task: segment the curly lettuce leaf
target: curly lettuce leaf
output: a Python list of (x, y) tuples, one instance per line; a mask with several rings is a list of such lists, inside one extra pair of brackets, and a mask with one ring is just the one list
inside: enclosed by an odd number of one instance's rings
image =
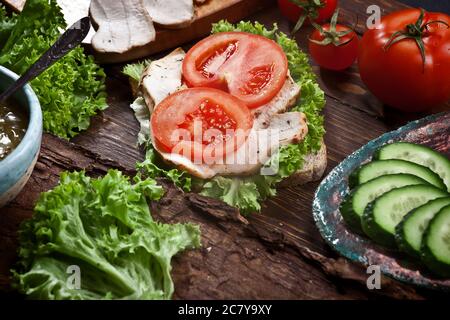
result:
[(162, 162), (157, 153), (151, 144), (149, 144), (146, 151), (145, 159), (143, 162), (137, 163), (136, 167), (139, 173), (145, 177), (150, 178), (165, 177), (172, 181), (176, 186), (186, 191), (191, 191), (192, 183), (192, 178), (187, 172), (177, 169), (164, 169)]
[(145, 69), (151, 62), (151, 60), (143, 60), (145, 61), (129, 64), (128, 64), (124, 67), (122, 72), (133, 80), (137, 82), (139, 82), (143, 73)]
[[(36, 205), (33, 217), (21, 226), (20, 233), (19, 267), (13, 271), (15, 284), (21, 292), (33, 299), (170, 299), (175, 287), (171, 278), (171, 258), (180, 251), (200, 246), (200, 232), (197, 226), (190, 224), (162, 224), (152, 220), (147, 200), (158, 200), (163, 194), (163, 189), (152, 179), (142, 180), (137, 176), (133, 184), (117, 170), (111, 170), (105, 177), (98, 179), (91, 179), (82, 172), (62, 173), (60, 184), (52, 190), (42, 194)], [(75, 266), (80, 267), (80, 288), (74, 287), (69, 280), (69, 268)]]
[(0, 4), (0, 48), (3, 47), (10, 35), (13, 29), (17, 22), (17, 15), (15, 14), (9, 15), (6, 10), (4, 6)]
[(204, 184), (201, 194), (214, 198), (219, 199), (240, 209), (241, 212), (253, 211), (257, 212), (261, 210), (259, 200), (261, 196), (257, 186), (253, 181), (246, 181), (246, 179), (234, 178), (227, 178), (219, 176)]
[[(43, 112), (43, 122), (44, 130), (66, 139), (73, 137), (83, 130), (87, 129), (90, 124), (90, 118), (100, 110), (107, 109), (105, 87), (105, 73), (94, 61), (92, 57), (84, 54), (83, 48), (79, 46), (30, 83), (40, 100)], [(28, 0), (22, 12), (17, 19), (11, 18), (14, 25), (10, 30), (1, 28), (1, 30), (8, 30), (6, 42), (2, 43), (1, 38), (4, 33), (0, 31), (0, 64), (19, 74), (23, 74), (56, 40), (60, 35), (60, 30), (65, 29), (66, 25), (60, 9), (55, 0)]]

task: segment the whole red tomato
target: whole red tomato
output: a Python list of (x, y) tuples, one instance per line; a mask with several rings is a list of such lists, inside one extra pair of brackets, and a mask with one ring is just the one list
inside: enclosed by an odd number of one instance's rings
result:
[(413, 112), (423, 111), (450, 100), (450, 16), (442, 13), (425, 12), (420, 9), (408, 9), (393, 13), (382, 18), (380, 25), (364, 34), (361, 43), (358, 57), (358, 61), (361, 77), (371, 92), (384, 103), (404, 111)]
[[(358, 53), (358, 46), (359, 40), (355, 32), (350, 28), (344, 25), (336, 24), (334, 27), (330, 24), (326, 24), (321, 27), (321, 30), (317, 29), (314, 31), (310, 38), (309, 45), (309, 51), (314, 61), (320, 66), (327, 69), (339, 71), (350, 67), (356, 60)], [(343, 34), (333, 44), (333, 39), (336, 39), (333, 33), (338, 35), (339, 33)]]
[[(278, 0), (279, 7), (282, 14), (286, 17), (292, 22), (295, 23), (299, 20), (300, 16), (304, 11), (304, 9), (290, 0)], [(315, 22), (320, 23), (330, 18), (333, 14), (337, 6), (337, 0), (321, 0), (323, 7), (317, 9), (317, 17), (313, 19)], [(299, 2), (304, 3), (306, 7), (310, 4), (313, 5), (314, 1), (312, 0), (299, 0)]]

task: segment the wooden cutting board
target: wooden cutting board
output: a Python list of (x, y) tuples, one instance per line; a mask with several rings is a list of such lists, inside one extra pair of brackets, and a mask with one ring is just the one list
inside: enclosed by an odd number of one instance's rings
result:
[(15, 11), (17, 12), (21, 11), (26, 1), (27, 0), (2, 0), (1, 2), (5, 3), (7, 5)]
[[(155, 41), (145, 46), (133, 49), (125, 54), (109, 53), (99, 53), (92, 51), (92, 52), (100, 63), (116, 63), (134, 60), (153, 54), (176, 47), (209, 34), (211, 30), (211, 24), (220, 20), (225, 19), (231, 22), (236, 22), (241, 20), (253, 13), (274, 4), (275, 0), (210, 0), (201, 5), (196, 5), (196, 17), (192, 24), (186, 28), (173, 30), (160, 28), (157, 28), (157, 33)], [(1, 0), (16, 11), (20, 11), (27, 0)]]

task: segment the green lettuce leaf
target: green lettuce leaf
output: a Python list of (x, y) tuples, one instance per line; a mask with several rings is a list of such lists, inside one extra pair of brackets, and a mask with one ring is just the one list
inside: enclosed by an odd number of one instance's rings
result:
[[(191, 224), (161, 224), (152, 219), (147, 201), (159, 199), (163, 194), (163, 189), (152, 179), (143, 180), (136, 176), (133, 184), (117, 170), (111, 170), (105, 177), (98, 179), (91, 179), (82, 172), (62, 173), (60, 184), (50, 191), (42, 194), (36, 205), (33, 217), (22, 225), (20, 231), (19, 266), (13, 273), (15, 284), (21, 292), (34, 299), (170, 299), (175, 287), (171, 278), (171, 257), (187, 248), (200, 247), (200, 232), (198, 227)], [(74, 283), (69, 281), (70, 269), (74, 266), (78, 267), (80, 272), (80, 287), (74, 287)]]
[(0, 4), (0, 48), (3, 47), (10, 35), (14, 26), (16, 25), (17, 21), (17, 16), (16, 14), (8, 15), (8, 14), (4, 6)]
[(152, 145), (149, 144), (146, 151), (145, 159), (143, 162), (137, 163), (136, 167), (139, 173), (145, 177), (150, 178), (165, 177), (169, 179), (178, 187), (186, 191), (191, 191), (192, 183), (192, 178), (187, 172), (177, 169), (171, 168), (166, 168), (159, 156)]
[(240, 209), (241, 212), (258, 212), (261, 210), (261, 206), (259, 202), (261, 195), (256, 184), (252, 179), (234, 178), (227, 178), (218, 176), (204, 184), (201, 194), (224, 201), (224, 202)]
[[(92, 57), (84, 54), (83, 48), (79, 46), (30, 83), (39, 98), (43, 110), (44, 130), (64, 138), (68, 139), (89, 127), (91, 116), (106, 108), (105, 73), (94, 61)], [(66, 25), (60, 9), (55, 0), (28, 0), (22, 12), (17, 18), (13, 17), (0, 24), (0, 64), (19, 74), (23, 74), (56, 40), (60, 35), (60, 30), (65, 29)], [(0, 9), (0, 17), (5, 14)], [(6, 34), (6, 42), (2, 41)]]
[(137, 82), (139, 82), (142, 75), (145, 69), (151, 62), (151, 60), (143, 60), (145, 61), (129, 64), (127, 64), (123, 69), (123, 73), (128, 76), (133, 80)]

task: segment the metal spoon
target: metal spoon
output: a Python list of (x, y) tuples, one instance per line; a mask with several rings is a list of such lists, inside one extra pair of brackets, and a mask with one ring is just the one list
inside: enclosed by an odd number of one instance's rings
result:
[(0, 94), (0, 103), (5, 101), (5, 100), (19, 89), (39, 75), (57, 61), (68, 53), (82, 42), (87, 35), (90, 29), (90, 17), (84, 17), (75, 23), (61, 35), (58, 39), (35, 63), (15, 82), (6, 90)]

